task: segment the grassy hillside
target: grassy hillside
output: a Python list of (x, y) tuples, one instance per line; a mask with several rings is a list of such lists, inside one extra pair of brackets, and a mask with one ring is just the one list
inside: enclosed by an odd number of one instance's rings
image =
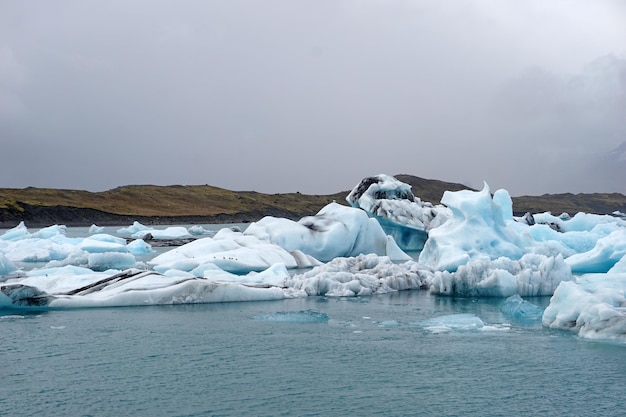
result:
[(343, 195), (326, 196), (304, 195), (298, 193), (286, 194), (265, 194), (253, 192), (236, 192), (212, 186), (170, 186), (132, 185), (94, 193), (80, 190), (46, 189), (29, 187), (25, 189), (0, 189), (0, 209), (13, 208), (19, 209), (23, 203), (35, 206), (59, 206), (96, 209), (104, 212), (122, 215), (155, 216), (212, 216), (220, 214), (230, 214), (274, 208), (279, 208), (296, 213), (315, 212), (321, 207), (322, 202), (329, 202), (336, 198), (344, 198)]
[(604, 214), (610, 214), (617, 210), (626, 214), (626, 198), (623, 194), (615, 193), (573, 194), (567, 193), (565, 194), (547, 194), (540, 196), (523, 196), (513, 198), (513, 203), (514, 211), (518, 212), (528, 212), (535, 213), (549, 211), (556, 215), (566, 212), (571, 215), (581, 212)]
[[(24, 189), (0, 189), (0, 226), (9, 227), (24, 219), (28, 224), (39, 225), (59, 223), (71, 225), (84, 224), (124, 224), (135, 219), (142, 221), (168, 223), (179, 222), (224, 222), (253, 221), (269, 215), (291, 218), (297, 218), (314, 214), (327, 204), (333, 201), (344, 204), (349, 190), (330, 195), (307, 195), (298, 193), (276, 194), (266, 194), (249, 191), (234, 191), (206, 185), (180, 186), (131, 185), (102, 192), (28, 187)], [(564, 212), (574, 214), (580, 211), (598, 213), (611, 213), (616, 210), (626, 212), (626, 196), (619, 194), (560, 194), (533, 197), (527, 196), (513, 198), (515, 213), (551, 211), (556, 214)], [(454, 191), (469, 188), (461, 184), (421, 178), (402, 174), (395, 177), (412, 186), (414, 194), (424, 201), (439, 203), (444, 191)]]
[(410, 175), (402, 174), (393, 176), (398, 180), (407, 184), (411, 185), (414, 195), (424, 201), (431, 202), (435, 204), (439, 203), (445, 191), (457, 191), (467, 189), (471, 189), (463, 184), (453, 183), (430, 179), (426, 179)]

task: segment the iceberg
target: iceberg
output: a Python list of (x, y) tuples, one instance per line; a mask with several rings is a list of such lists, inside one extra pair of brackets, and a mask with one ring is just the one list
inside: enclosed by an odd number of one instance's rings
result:
[(105, 271), (110, 269), (121, 270), (127, 269), (135, 266), (136, 259), (133, 254), (129, 253), (109, 252), (100, 252), (98, 253), (89, 253), (87, 257), (87, 264), (90, 269), (94, 271)]
[[(581, 212), (572, 217), (566, 216), (555, 216), (548, 212), (543, 213), (538, 213), (533, 215), (534, 221), (538, 224), (544, 224), (549, 226), (559, 232), (589, 232), (602, 233), (601, 228), (609, 231), (616, 230), (617, 228), (626, 226), (626, 222), (622, 219), (609, 215), (601, 215), (590, 213), (585, 213)], [(602, 234), (608, 234), (606, 231)]]
[(31, 234), (26, 227), (21, 224), (17, 228), (11, 229), (8, 233), (9, 239), (0, 241), (0, 254), (13, 263), (18, 263), (27, 268), (36, 267), (40, 263), (45, 263), (49, 267), (58, 267), (67, 265), (86, 266), (92, 266), (99, 271), (110, 269), (125, 269), (135, 266), (136, 260), (129, 250), (125, 239), (107, 234), (97, 233), (84, 238), (67, 238), (66, 233), (66, 226), (56, 225), (45, 228)]
[(418, 251), (422, 249), (427, 238), (429, 229), (442, 225), (451, 215), (451, 211), (443, 205), (434, 206), (428, 202), (423, 202), (412, 194), (410, 185), (404, 183), (391, 176), (381, 174), (376, 176), (365, 178), (356, 186), (352, 190), (346, 198), (347, 202), (353, 207), (362, 209), (370, 216), (378, 221), (387, 234), (392, 236), (401, 249), (411, 251)]
[(177, 270), (189, 272), (201, 278), (208, 264), (232, 273), (243, 274), (253, 271), (262, 271), (277, 263), (285, 264), (287, 268), (297, 268), (312, 267), (321, 263), (313, 258), (295, 250), (291, 252), (275, 244), (260, 239), (256, 236), (233, 231), (227, 228), (223, 228), (212, 237), (201, 238), (176, 248), (157, 256), (147, 263), (156, 271), (164, 273), (168, 270)]
[(392, 237), (387, 235), (377, 221), (368, 217), (364, 211), (354, 208), (343, 206), (336, 203), (330, 203), (319, 211), (315, 216), (307, 216), (297, 222), (282, 218), (266, 217), (258, 222), (250, 224), (243, 234), (247, 236), (255, 236), (260, 240), (274, 244), (288, 251), (299, 251), (320, 261), (326, 262), (338, 257), (348, 257), (371, 253), (383, 256), (387, 255), (398, 261), (408, 260), (412, 258), (402, 251), (397, 245)]
[(92, 224), (89, 229), (89, 234), (96, 234), (101, 233), (104, 231), (104, 227), (97, 226), (96, 224)]
[(16, 240), (20, 240), (31, 236), (28, 230), (23, 221), (15, 227), (6, 231), (0, 236), (0, 240), (9, 241)]
[(124, 253), (128, 252), (127, 244), (125, 239), (105, 234), (95, 234), (82, 240), (76, 247), (81, 250), (91, 253), (116, 252)]
[[(536, 322), (539, 316), (544, 327), (571, 330), (586, 338), (626, 341), (626, 218), (585, 213), (554, 215), (550, 213), (527, 214), (522, 218), (513, 217), (512, 201), (506, 189), (491, 193), (486, 183), (481, 191), (444, 192), (441, 206), (425, 203), (411, 193), (410, 186), (384, 174), (364, 179), (346, 197), (351, 207), (331, 203), (314, 215), (296, 221), (268, 216), (242, 230), (226, 227), (215, 233), (199, 226), (153, 229), (136, 222), (117, 231), (123, 238), (104, 233), (102, 228), (92, 224), (87, 237), (68, 237), (65, 225), (55, 225), (32, 232), (22, 223), (0, 235), (0, 308), (37, 308), (117, 306), (267, 300), (312, 296), (357, 297), (407, 290), (427, 290), (437, 296), (506, 298), (499, 311), (509, 319)], [(432, 332), (456, 329), (489, 329), (478, 317), (450, 316), (425, 324)], [(290, 321), (316, 319), (316, 314), (305, 312), (277, 312), (262, 319)], [(553, 295), (546, 310), (525, 301), (522, 297)], [(422, 246), (421, 252), (413, 258), (405, 252)], [(173, 247), (157, 255), (153, 247)], [(153, 239), (150, 244), (141, 238), (148, 235)]]
[(127, 244), (128, 251), (134, 255), (143, 255), (155, 252), (151, 245), (146, 242), (142, 239), (135, 239)]
[(564, 282), (559, 285), (544, 312), (542, 319), (543, 325), (551, 328), (569, 330), (575, 332), (581, 337), (591, 339), (602, 339), (626, 342), (626, 273), (614, 273), (610, 274), (586, 274), (574, 282)]
[(524, 297), (529, 296), (541, 296), (552, 295), (554, 291), (562, 281), (570, 281), (574, 279), (570, 269), (561, 256), (551, 257), (535, 254), (526, 254), (519, 260), (502, 257), (495, 260), (474, 260), (458, 268), (455, 272), (443, 271), (435, 271), (434, 276), (430, 284), (430, 291), (435, 294), (464, 297), (507, 297), (517, 294)]
[(525, 252), (523, 248), (524, 244), (518, 229), (519, 223), (513, 219), (511, 198), (506, 190), (497, 190), (492, 198), (488, 185), (485, 183), (482, 191), (476, 192), (468, 190), (453, 192), (445, 191), (441, 202), (451, 209), (453, 216), (440, 226), (432, 229), (422, 251), (419, 256), (419, 261), (431, 267), (436, 270), (453, 272), (471, 260), (492, 260), (502, 257), (513, 259), (520, 259)]
[(586, 252), (572, 255), (565, 261), (570, 265), (573, 272), (578, 273), (608, 272), (612, 267), (626, 255), (626, 227), (612, 232), (607, 236), (597, 240), (595, 246), (590, 250)]
[[(432, 276), (431, 270), (413, 261), (395, 264), (387, 257), (370, 254), (351, 258), (340, 258), (302, 274), (291, 277), (284, 264), (278, 263), (260, 272), (253, 272), (243, 275), (233, 274), (215, 266), (203, 268), (201, 277), (179, 269), (167, 269), (162, 273), (152, 270), (145, 271), (133, 268), (122, 271), (106, 270), (97, 263), (88, 267), (66, 266), (29, 271), (26, 277), (7, 280), (0, 288), (0, 308), (58, 307), (137, 306), (144, 305), (271, 300), (319, 295), (344, 297), (378, 294), (424, 287)], [(89, 256), (104, 257), (103, 265), (122, 262), (121, 253), (97, 253)]]
[(146, 234), (149, 229), (148, 227), (144, 225), (137, 221), (135, 221), (132, 225), (124, 228), (117, 229), (117, 232), (120, 236), (131, 237), (138, 232), (145, 232), (144, 235)]
[(216, 233), (212, 231), (207, 229), (199, 225), (189, 226), (188, 231), (189, 233), (194, 236), (204, 236), (208, 235), (210, 236), (215, 234)]
[(304, 291), (309, 296), (323, 295), (327, 296), (346, 297), (380, 294), (397, 291), (425, 288), (433, 275), (432, 271), (427, 267), (411, 260), (398, 264), (393, 263), (389, 257), (371, 254), (348, 258), (337, 258), (302, 274), (298, 274), (286, 281), (285, 285), (291, 288)]
[[(0, 286), (0, 307), (11, 308), (59, 308), (108, 307), (175, 304), (206, 303), (244, 301), (255, 301), (281, 299), (292, 296), (290, 290), (277, 287), (248, 285), (240, 283), (210, 280), (187, 275), (172, 276), (159, 274), (153, 271), (130, 270), (95, 280), (96, 274), (88, 274), (92, 281), (80, 287), (74, 286), (69, 290), (61, 285), (56, 291), (50, 285), (41, 287), (28, 285), (31, 280), (27, 279), (13, 283), (6, 283)], [(65, 278), (54, 277), (53, 280), (65, 282)]]
[(140, 239), (148, 236), (152, 239), (165, 240), (188, 239), (196, 236), (210, 235), (214, 233), (198, 225), (192, 226), (188, 229), (182, 226), (172, 226), (161, 229), (152, 228), (144, 225), (139, 222), (135, 221), (132, 225), (127, 227), (118, 229), (117, 233), (121, 236), (129, 238)]

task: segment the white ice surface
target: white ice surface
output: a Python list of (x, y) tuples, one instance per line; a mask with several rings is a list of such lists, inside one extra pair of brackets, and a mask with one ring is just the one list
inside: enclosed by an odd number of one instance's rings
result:
[(419, 257), (420, 262), (429, 266), (436, 270), (446, 270), (452, 272), (472, 260), (492, 260), (502, 257), (513, 259), (519, 259), (524, 254), (523, 241), (519, 233), (520, 224), (513, 220), (510, 195), (504, 190), (497, 190), (492, 199), (489, 188), (485, 183), (483, 190), (479, 192), (467, 190), (452, 192), (445, 191), (441, 202), (452, 210), (452, 217), (439, 227), (432, 229), (429, 233), (429, 237)]
[(129, 251), (125, 239), (102, 233), (96, 233), (84, 238), (71, 238), (66, 236), (66, 227), (57, 225), (44, 228), (31, 234), (23, 223), (1, 235), (6, 239), (0, 239), (0, 254), (13, 263), (30, 264), (48, 263), (46, 266), (57, 267), (68, 265), (91, 267), (95, 270), (102, 271), (108, 269), (125, 269), (135, 266), (136, 259)]
[(423, 288), (432, 278), (432, 270), (414, 261), (409, 261), (399, 264), (395, 264), (387, 257), (382, 257), (372, 254), (348, 258), (337, 258), (324, 265), (315, 268), (302, 274), (296, 275), (286, 282), (287, 286), (304, 291), (309, 295), (344, 296), (370, 295), (396, 291)]
[(227, 273), (220, 270), (211, 278), (199, 278), (182, 271), (169, 271), (165, 274), (148, 271), (128, 270), (136, 275), (120, 281), (112, 280), (106, 284), (78, 291), (114, 276), (120, 271), (95, 272), (89, 269), (71, 266), (44, 269), (30, 272), (26, 278), (11, 279), (0, 286), (0, 307), (18, 307), (6, 293), (6, 287), (20, 285), (35, 289), (39, 292), (43, 291), (50, 300), (46, 307), (88, 307), (146, 305), (270, 300), (301, 296), (305, 296), (305, 292), (273, 285), (283, 283), (289, 275), (283, 265), (277, 265), (259, 274), (251, 274), (246, 278)]
[(249, 225), (244, 234), (248, 236), (254, 236), (261, 240), (277, 245), (289, 251), (300, 251), (321, 261), (326, 262), (338, 257), (348, 257), (371, 253), (383, 256), (391, 256), (396, 260), (409, 260), (410, 258), (385, 233), (377, 221), (368, 217), (364, 211), (354, 208), (343, 206), (332, 202), (320, 210), (317, 215), (305, 217), (297, 222), (282, 218), (266, 217), (259, 221)]
[(441, 271), (436, 271), (430, 286), (431, 293), (445, 295), (467, 297), (483, 296), (492, 297), (507, 297), (517, 294), (524, 297), (552, 295), (561, 281), (569, 281), (574, 279), (570, 269), (561, 256), (551, 257), (535, 254), (527, 254), (517, 261), (504, 257), (493, 260), (474, 260), (458, 268), (455, 272)]
[[(47, 307), (68, 307), (113, 306), (263, 300), (298, 297), (304, 297), (309, 295), (350, 296), (379, 294), (387, 292), (422, 288), (432, 276), (432, 271), (414, 261), (397, 264), (392, 263), (389, 258), (370, 254), (351, 258), (339, 258), (305, 273), (291, 277), (284, 264), (278, 263), (259, 273), (252, 272), (245, 275), (232, 274), (213, 266), (203, 270), (203, 278), (182, 270), (169, 269), (163, 274), (151, 271), (128, 270), (124, 272), (138, 274), (121, 280), (114, 279), (121, 271), (111, 270), (96, 273), (90, 268), (70, 266), (29, 271), (25, 278), (11, 279), (1, 285), (0, 306), (15, 307), (7, 289), (19, 284), (28, 287), (19, 291), (32, 291), (34, 295), (48, 297)], [(105, 282), (91, 289), (95, 283)]]
[(8, 275), (16, 271), (18, 269), (17, 268), (13, 262), (12, 262), (1, 253), (0, 254), (0, 276), (3, 276)]
[[(121, 236), (139, 239), (149, 234), (155, 239), (183, 239), (192, 237), (192, 235), (188, 229), (182, 226), (172, 226), (162, 229), (152, 228), (144, 225), (139, 222), (135, 221), (132, 225), (127, 227), (118, 229), (117, 232)], [(193, 230), (198, 231), (198, 228)]]
[(0, 240), (9, 241), (14, 240), (18, 240), (30, 237), (31, 234), (29, 232), (23, 221), (15, 227), (6, 231), (0, 236)]
[(155, 252), (151, 245), (147, 243), (141, 239), (136, 239), (131, 242), (127, 244), (128, 251), (134, 255), (142, 255), (151, 253)]
[(559, 285), (551, 299), (549, 305), (544, 312), (542, 321), (544, 325), (553, 328), (570, 330), (575, 332), (582, 337), (592, 339), (609, 339), (626, 342), (626, 273), (613, 273), (609, 274), (586, 274), (574, 282), (564, 282)]
[(626, 228), (621, 228), (610, 233), (609, 235), (597, 240), (594, 247), (590, 251), (572, 255), (565, 261), (570, 265), (573, 272), (578, 273), (608, 272), (612, 267), (626, 255)]
[(92, 224), (89, 229), (89, 234), (96, 234), (101, 233), (104, 231), (104, 227), (97, 226), (96, 224)]
[[(211, 238), (200, 239), (157, 256), (151, 264), (158, 273), (148, 273), (86, 293), (67, 295), (72, 291), (109, 277), (127, 268), (147, 268), (133, 256), (146, 255), (152, 248), (140, 239), (130, 243), (90, 227), (90, 237), (68, 238), (65, 226), (55, 225), (31, 233), (22, 223), (0, 235), (0, 287), (26, 285), (24, 291), (43, 292), (52, 296), (50, 305), (81, 306), (137, 305), (170, 303), (260, 300), (311, 295), (352, 296), (428, 287), (433, 293), (458, 296), (550, 295), (559, 286), (542, 320), (546, 326), (573, 329), (583, 337), (623, 339), (624, 279), (626, 272), (626, 222), (621, 218), (580, 213), (572, 217), (534, 214), (535, 225), (513, 218), (510, 195), (499, 189), (492, 197), (487, 186), (481, 191), (446, 192), (442, 200), (451, 214), (444, 223), (427, 222), (429, 237), (418, 263), (411, 260), (384, 231), (379, 222), (392, 221), (404, 232), (417, 224), (414, 208), (408, 209), (409, 200), (405, 185), (382, 181), (382, 185), (371, 194), (377, 199), (362, 203), (376, 213), (372, 219), (361, 209), (329, 204), (317, 214), (298, 221), (268, 217), (250, 226), (245, 233), (224, 229)], [(151, 229), (136, 222), (131, 227), (120, 230), (128, 236), (157, 232), (156, 237), (178, 238), (192, 233), (185, 228)], [(321, 266), (291, 278), (287, 269)], [(586, 275), (574, 284), (572, 270), (577, 273), (603, 273)], [(5, 305), (11, 301), (4, 292), (0, 297)], [(316, 258), (329, 263), (322, 266)]]
[(137, 221), (136, 221), (130, 226), (118, 229), (117, 232), (119, 235), (127, 237), (132, 237), (132, 235), (138, 232), (143, 231), (149, 230), (150, 229), (146, 226)]
[(199, 239), (164, 253), (152, 259), (149, 263), (154, 270), (162, 273), (170, 269), (174, 269), (189, 272), (197, 276), (203, 276), (203, 271), (208, 263), (229, 272), (243, 274), (253, 271), (261, 271), (276, 263), (283, 263), (287, 268), (308, 267), (320, 264), (317, 260), (299, 253), (291, 253), (279, 246), (258, 238), (253, 235), (247, 235), (224, 228), (213, 236)]
[(625, 254), (608, 272), (609, 273), (626, 273), (626, 256)]

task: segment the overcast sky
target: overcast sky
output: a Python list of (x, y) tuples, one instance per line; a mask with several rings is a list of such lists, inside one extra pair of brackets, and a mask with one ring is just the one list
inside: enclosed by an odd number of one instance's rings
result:
[(492, 189), (505, 188), (513, 195), (571, 192), (626, 192), (626, 3), (622, 0), (427, 0), (181, 1), (0, 0), (0, 187), (57, 187), (100, 191), (128, 184), (208, 184), (236, 190), (321, 194), (350, 189), (367, 175), (404, 173), (481, 187), (483, 179)]

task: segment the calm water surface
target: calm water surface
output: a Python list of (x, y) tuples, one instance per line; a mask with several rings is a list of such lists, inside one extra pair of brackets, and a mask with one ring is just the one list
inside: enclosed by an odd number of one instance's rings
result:
[[(512, 323), (499, 313), (500, 300), (477, 300), (434, 297), (423, 290), (371, 297), (351, 299), (312, 298), (279, 301), (201, 305), (45, 311), (32, 314), (14, 313), (0, 317), (0, 353), (3, 360), (0, 391), (0, 414), (8, 416), (45, 415), (84, 416), (273, 416), (424, 415), (504, 416), (568, 415), (592, 416), (623, 415), (626, 366), (626, 348), (620, 345), (583, 341), (570, 334), (543, 329), (538, 323)], [(434, 333), (418, 323), (445, 314), (471, 313), (496, 328), (490, 331), (462, 330)], [(311, 310), (326, 313), (330, 319), (322, 323), (259, 320), (258, 315)]]

